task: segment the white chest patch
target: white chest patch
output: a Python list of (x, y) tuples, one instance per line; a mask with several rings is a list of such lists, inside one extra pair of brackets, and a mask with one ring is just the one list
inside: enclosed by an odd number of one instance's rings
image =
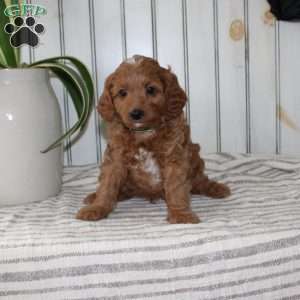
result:
[(139, 148), (139, 151), (135, 156), (139, 163), (139, 165), (144, 171), (150, 175), (154, 184), (157, 184), (161, 182), (161, 178), (160, 169), (158, 164), (156, 160), (153, 156), (153, 153), (148, 151), (143, 148)]

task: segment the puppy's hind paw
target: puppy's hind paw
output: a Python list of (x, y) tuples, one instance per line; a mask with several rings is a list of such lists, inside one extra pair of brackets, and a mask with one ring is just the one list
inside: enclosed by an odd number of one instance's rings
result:
[(81, 220), (94, 221), (102, 219), (106, 217), (107, 216), (107, 212), (103, 207), (96, 205), (88, 205), (88, 206), (81, 208), (76, 215), (76, 218)]
[(210, 197), (215, 198), (224, 198), (230, 196), (231, 192), (229, 187), (222, 183), (214, 182), (212, 182), (208, 188), (205, 194)]

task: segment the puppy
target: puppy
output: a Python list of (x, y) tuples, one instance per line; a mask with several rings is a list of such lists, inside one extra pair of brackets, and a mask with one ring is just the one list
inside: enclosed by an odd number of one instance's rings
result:
[(122, 63), (107, 79), (97, 109), (101, 116), (107, 123), (107, 131), (108, 143), (101, 168), (100, 184), (96, 192), (88, 196), (85, 200), (86, 206), (80, 209), (77, 215), (77, 219), (88, 220), (97, 220), (107, 217), (119, 201), (133, 197), (143, 197), (152, 201), (161, 198), (165, 200), (168, 212), (167, 220), (171, 223), (198, 223), (200, 218), (192, 211), (190, 205), (190, 193), (204, 195), (215, 198), (222, 198), (230, 195), (230, 189), (224, 184), (209, 180), (204, 173), (204, 163), (199, 154), (200, 146), (191, 142), (190, 129), (185, 120), (183, 110), (187, 100), (186, 94), (179, 85), (177, 78), (171, 71), (160, 66), (157, 61), (146, 57), (136, 55)]

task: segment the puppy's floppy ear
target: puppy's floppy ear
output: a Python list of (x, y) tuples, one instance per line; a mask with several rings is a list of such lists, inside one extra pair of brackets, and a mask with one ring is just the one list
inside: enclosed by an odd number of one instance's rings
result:
[(112, 82), (113, 74), (112, 74), (106, 79), (105, 83), (104, 88), (102, 95), (101, 95), (97, 106), (97, 110), (98, 112), (105, 121), (110, 122), (114, 119), (115, 111), (113, 103), (113, 101), (110, 90), (112, 86)]
[(166, 108), (166, 120), (169, 120), (175, 118), (180, 115), (186, 103), (187, 99), (186, 93), (184, 91), (180, 86), (177, 79), (176, 75), (172, 73), (170, 69), (164, 69), (163, 76), (163, 81), (165, 86)]

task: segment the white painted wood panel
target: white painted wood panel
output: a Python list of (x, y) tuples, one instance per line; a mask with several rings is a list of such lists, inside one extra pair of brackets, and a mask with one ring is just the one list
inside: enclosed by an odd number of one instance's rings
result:
[(300, 123), (300, 60), (299, 56), (300, 52), (300, 23), (296, 23), (280, 22), (280, 32), (279, 30), (280, 38), (280, 98), (281, 106), (285, 111), (293, 122), (298, 126), (298, 131), (289, 127), (284, 123), (281, 123), (281, 149), (283, 153), (300, 155), (300, 132), (299, 134)]
[(183, 30), (182, 17), (182, 0), (156, 0), (156, 4), (157, 48), (157, 52), (158, 56), (157, 58), (161, 65), (165, 67), (171, 66), (173, 72), (177, 75), (180, 85), (185, 89), (184, 74)]
[(125, 6), (126, 44), (126, 48), (127, 58), (137, 54), (148, 56), (152, 56), (152, 31), (151, 8), (151, 4), (150, 0), (124, 0)]
[(216, 85), (214, 41), (214, 34), (213, 1), (209, 0), (202, 1), (194, 0), (189, 0), (187, 3), (187, 12), (188, 18), (187, 22), (188, 34), (189, 74), (190, 102), (190, 123), (193, 141), (201, 144), (202, 152), (215, 152), (217, 147), (217, 138), (216, 92)]
[(245, 42), (243, 38), (235, 42), (230, 36), (230, 26), (234, 20), (239, 20), (244, 21), (244, 10), (243, 1), (237, 0), (218, 0), (218, 7), (219, 55), (220, 100), (221, 126), (221, 151), (234, 152), (246, 152), (246, 99), (245, 76)]
[(276, 93), (275, 70), (275, 21), (268, 24), (264, 22), (264, 13), (269, 10), (269, 6), (266, 1), (256, 0), (251, 0), (249, 3), (249, 58), (250, 108), (251, 134), (251, 152), (260, 153), (276, 153)]
[(47, 14), (43, 16), (39, 16), (35, 17), (37, 22), (39, 22), (43, 24), (45, 28), (45, 32), (39, 36), (40, 40), (39, 45), (34, 48), (35, 60), (42, 59), (50, 57), (48, 56), (60, 55), (61, 50), (60, 49), (60, 30), (59, 17), (58, 0), (32, 0), (32, 4), (39, 4), (43, 6), (47, 9)]
[[(185, 67), (184, 44), (183, 9), (184, 1), (180, 0), (156, 0), (156, 19), (157, 41), (157, 58), (161, 65), (165, 67), (170, 66), (172, 70), (176, 75), (181, 86), (189, 96), (189, 84), (188, 79), (185, 75)], [(189, 121), (189, 101), (185, 108), (187, 120)]]
[(30, 49), (32, 48), (28, 47), (30, 46), (24, 45), (21, 47), (21, 51), (20, 53), (21, 61), (24, 63), (28, 63), (26, 64), (30, 63)]
[[(280, 103), (290, 119), (300, 127), (300, 104), (299, 79), (300, 61), (298, 57), (300, 50), (300, 23), (292, 23), (280, 22), (276, 35), (276, 26), (264, 24), (263, 16), (268, 7), (266, 0), (31, 0), (47, 7), (48, 14), (37, 19), (45, 25), (46, 31), (40, 36), (41, 42), (39, 46), (30, 52), (27, 46), (22, 47), (24, 62), (59, 55), (64, 52), (76, 56), (87, 64), (92, 73), (95, 83), (98, 97), (102, 92), (105, 79), (119, 64), (123, 58), (138, 54), (157, 57), (162, 65), (171, 65), (181, 84), (189, 95), (189, 108), (186, 113), (191, 126), (193, 140), (200, 143), (204, 152), (213, 152), (217, 151), (274, 153), (278, 149), (285, 153), (298, 154), (300, 147), (299, 132), (283, 123), (279, 124), (276, 118), (276, 102)], [(82, 164), (96, 162), (104, 151), (106, 142), (103, 136), (104, 126), (99, 126), (98, 114), (94, 112), (91, 117), (89, 126), (85, 134), (65, 155), (65, 164)], [(71, 103), (68, 105), (63, 88), (57, 79), (51, 79), (54, 89), (59, 99), (65, 126), (75, 121), (75, 113)], [(244, 22), (247, 35), (236, 41), (230, 37), (230, 26), (235, 19)]]
[[(74, 56), (81, 60), (86, 65), (91, 72), (92, 70), (91, 42), (90, 19), (90, 8), (87, 0), (63, 0), (63, 16), (65, 51), (66, 55)], [(96, 123), (94, 110), (93, 110), (87, 126), (81, 138), (77, 140), (72, 146), (72, 161), (77, 164), (89, 164), (97, 161), (98, 156), (100, 153), (100, 147), (97, 147), (96, 130), (97, 123)], [(76, 112), (73, 106), (74, 105), (69, 105), (69, 111), (70, 125), (73, 125), (78, 119)], [(69, 104), (72, 103), (70, 96), (68, 99)]]
[[(94, 1), (95, 29), (95, 40), (96, 70), (97, 74), (96, 79), (97, 92), (99, 97), (103, 90), (104, 83), (107, 76), (114, 71), (115, 68), (119, 65), (122, 60), (123, 55), (122, 52), (122, 41), (121, 18), (121, 13), (120, 0), (104, 0), (100, 1)], [(101, 150), (103, 155), (106, 145), (103, 120), (101, 121), (100, 133), (101, 135)]]

